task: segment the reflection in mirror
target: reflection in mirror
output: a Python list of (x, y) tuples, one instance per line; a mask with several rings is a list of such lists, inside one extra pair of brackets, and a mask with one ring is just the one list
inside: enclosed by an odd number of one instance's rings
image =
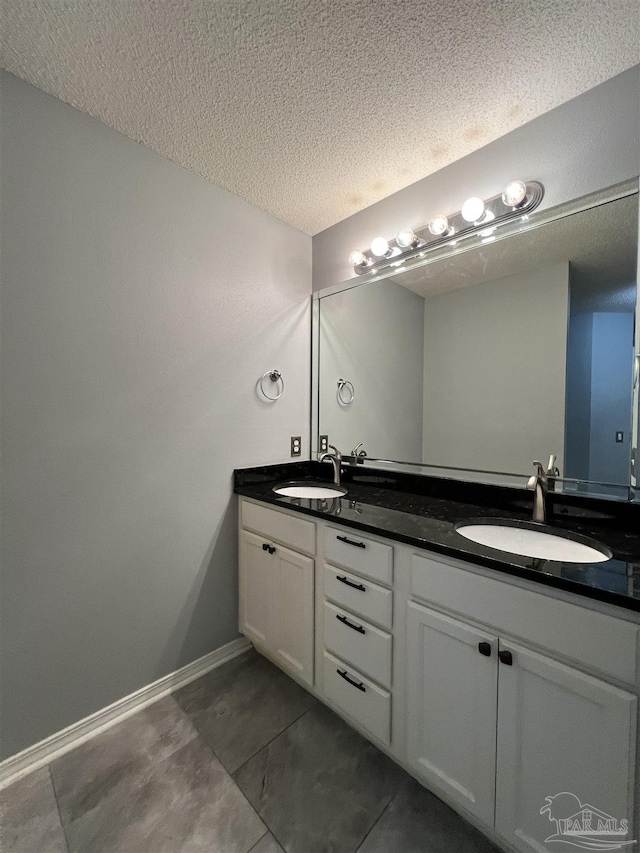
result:
[[(534, 214), (525, 229), (500, 240), (484, 240), (473, 248), (319, 298), (318, 431), (348, 455), (359, 444), (368, 457), (407, 463), (529, 475), (534, 458), (546, 462), (553, 453), (561, 477), (629, 487), (631, 462), (638, 221), (637, 181), (625, 196), (590, 207), (572, 205), (578, 212), (548, 218), (542, 225)], [(627, 491), (606, 486), (574, 489), (588, 493), (627, 498)]]

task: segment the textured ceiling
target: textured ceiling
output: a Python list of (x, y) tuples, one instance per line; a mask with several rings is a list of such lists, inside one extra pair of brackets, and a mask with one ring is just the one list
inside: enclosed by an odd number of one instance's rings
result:
[(242, 198), (309, 233), (315, 233), (440, 168), (640, 61), (639, 0), (412, 0), (82, 0), (2, 0), (1, 66)]

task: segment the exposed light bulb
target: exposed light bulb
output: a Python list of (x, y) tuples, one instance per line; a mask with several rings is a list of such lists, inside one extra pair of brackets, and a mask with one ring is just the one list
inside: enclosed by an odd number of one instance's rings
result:
[(506, 207), (518, 207), (526, 200), (527, 190), (526, 184), (518, 179), (509, 183), (504, 190), (502, 194), (502, 200)]
[(481, 219), (484, 212), (485, 206), (483, 200), (478, 197), (471, 197), (465, 201), (462, 207), (461, 214), (466, 221), (473, 223)]
[(442, 214), (438, 214), (431, 219), (428, 226), (430, 233), (436, 236), (443, 236), (449, 232), (449, 225), (448, 218)]
[(382, 257), (386, 256), (389, 251), (389, 246), (388, 242), (385, 238), (381, 237), (376, 237), (371, 244), (371, 251), (374, 256), (378, 257)]
[(396, 234), (396, 243), (402, 248), (412, 247), (418, 243), (418, 239), (411, 228), (403, 228)]
[(349, 262), (355, 267), (364, 265), (368, 262), (365, 256), (360, 250), (355, 250), (350, 253), (349, 258)]

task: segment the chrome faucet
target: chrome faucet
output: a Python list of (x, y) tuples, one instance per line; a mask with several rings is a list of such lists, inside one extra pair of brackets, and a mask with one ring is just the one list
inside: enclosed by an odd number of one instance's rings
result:
[(328, 445), (328, 446), (332, 452), (326, 452), (321, 455), (319, 461), (323, 463), (326, 459), (330, 460), (333, 466), (333, 481), (335, 485), (340, 485), (341, 466), (342, 456), (336, 447), (332, 445)]
[(546, 523), (546, 499), (548, 488), (548, 478), (547, 473), (542, 465), (539, 461), (534, 461), (533, 464), (536, 469), (536, 474), (532, 475), (528, 481), (526, 489), (534, 491), (533, 514), (533, 522)]

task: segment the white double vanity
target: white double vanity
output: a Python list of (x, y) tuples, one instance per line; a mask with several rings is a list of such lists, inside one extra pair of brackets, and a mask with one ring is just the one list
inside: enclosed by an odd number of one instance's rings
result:
[[(638, 632), (640, 625), (640, 485), (631, 458), (637, 458), (640, 399), (640, 302), (637, 298), (638, 179), (526, 215), (494, 196), (489, 226), (462, 218), (446, 237), (424, 228), (409, 246), (402, 240), (382, 254), (354, 252), (354, 278), (313, 294), (311, 462), (235, 472), (240, 508), (240, 628), (256, 647), (506, 850), (524, 853), (577, 849), (620, 849), (640, 837), (637, 801)], [(279, 483), (288, 477), (330, 479), (348, 493), (323, 502), (307, 489), (318, 483)], [(537, 206), (543, 186), (524, 184), (527, 199)]]
[[(606, 817), (611, 843), (635, 838), (636, 736), (639, 680), (637, 612), (436, 553), (349, 527), (345, 519), (321, 518), (239, 496), (240, 629), (259, 650), (506, 850), (537, 851), (570, 849), (561, 835), (591, 819), (595, 830)], [(575, 801), (575, 815), (565, 813)]]

